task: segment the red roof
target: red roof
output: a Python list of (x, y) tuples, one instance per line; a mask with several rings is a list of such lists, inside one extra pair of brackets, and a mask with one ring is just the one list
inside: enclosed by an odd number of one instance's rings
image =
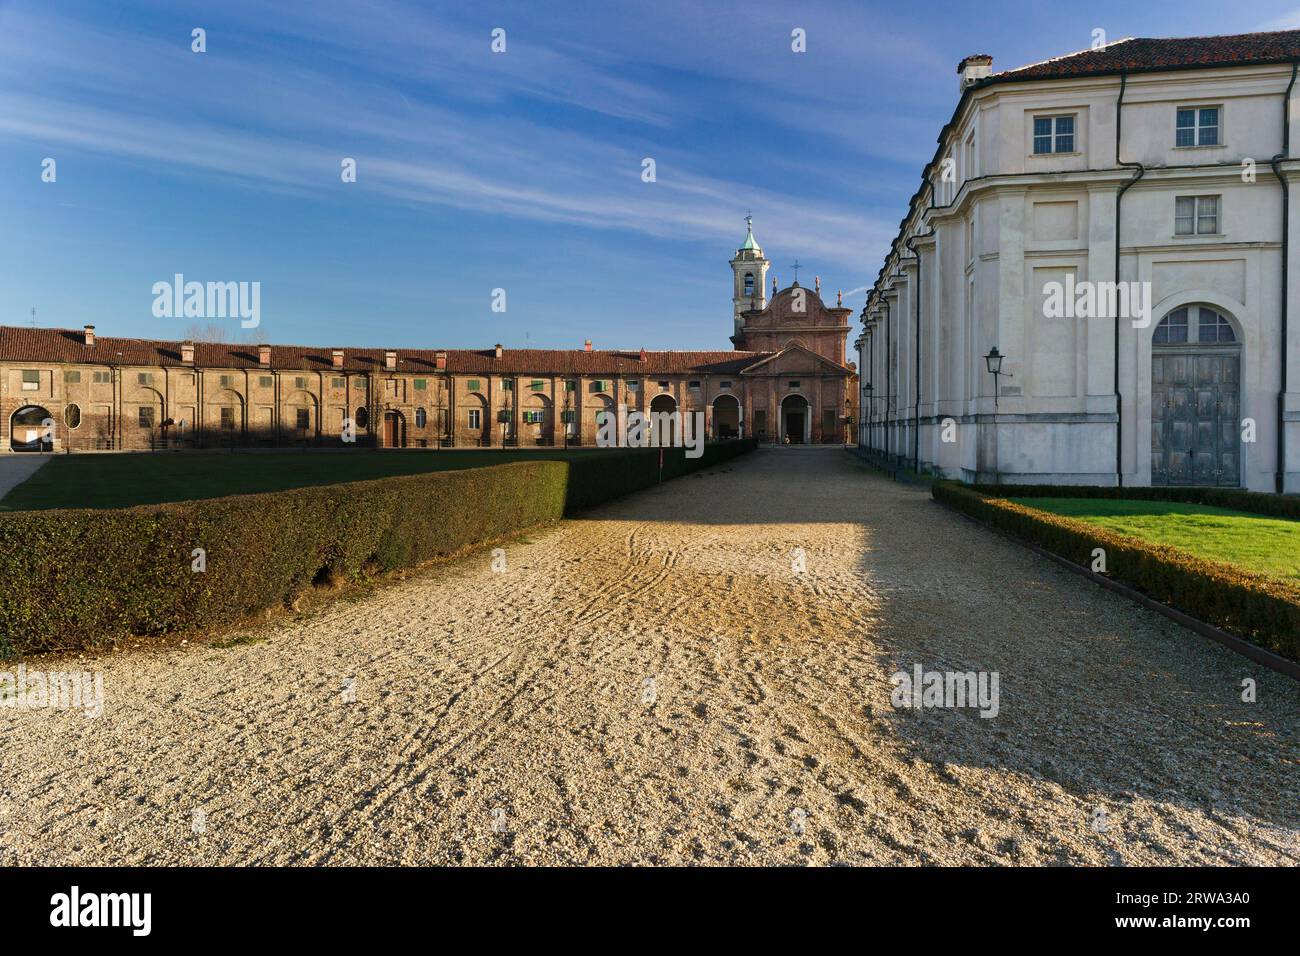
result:
[[(659, 351), (503, 349), (501, 359), (495, 358), (495, 350), (397, 350), (397, 370), (407, 372), (434, 371), (438, 352), (446, 352), (448, 371), (459, 373), (576, 374), (734, 373), (774, 353), (734, 351)], [(181, 342), (96, 336), (94, 346), (86, 346), (83, 330), (52, 329), (0, 326), (0, 362), (62, 363), (146, 366), (181, 366)], [(260, 368), (258, 344), (195, 343), (195, 365), (204, 368)], [(332, 348), (271, 344), (271, 369), (322, 371), (332, 370)], [(382, 371), (386, 349), (344, 349), (344, 371)]]
[(1050, 79), (1112, 74), (1123, 71), (1144, 72), (1202, 67), (1284, 63), (1300, 57), (1300, 30), (1233, 35), (1174, 38), (1126, 38), (1095, 49), (1088, 49), (1016, 69), (993, 74), (978, 85), (1010, 80)]

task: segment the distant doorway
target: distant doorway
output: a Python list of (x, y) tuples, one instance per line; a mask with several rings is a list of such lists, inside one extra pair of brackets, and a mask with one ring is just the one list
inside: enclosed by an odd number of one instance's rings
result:
[(384, 416), (384, 447), (397, 448), (405, 447), (405, 430), (403, 416), (397, 411), (387, 411)]
[(717, 397), (713, 405), (713, 430), (715, 439), (731, 439), (738, 438), (740, 434), (740, 413), (738, 400), (734, 396), (725, 394)]
[(802, 444), (809, 442), (809, 427), (810, 423), (808, 403), (801, 395), (789, 395), (781, 403), (781, 441), (790, 444)]
[(17, 452), (47, 452), (52, 450), (53, 420), (49, 410), (39, 406), (26, 406), (17, 410), (13, 415), (10, 422), (11, 450)]

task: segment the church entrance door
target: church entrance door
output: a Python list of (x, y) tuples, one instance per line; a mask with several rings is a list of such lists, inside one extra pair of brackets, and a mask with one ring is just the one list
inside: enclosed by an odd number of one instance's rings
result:
[(781, 438), (784, 443), (791, 444), (799, 444), (806, 443), (809, 439), (808, 431), (810, 423), (808, 405), (806, 399), (799, 395), (789, 395), (782, 401), (781, 412)]

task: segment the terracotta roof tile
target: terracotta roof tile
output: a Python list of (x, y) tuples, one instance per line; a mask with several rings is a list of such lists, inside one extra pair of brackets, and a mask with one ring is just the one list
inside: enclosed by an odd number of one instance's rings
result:
[[(477, 350), (398, 349), (398, 371), (435, 371), (438, 352), (446, 351), (448, 371), (459, 373), (500, 374), (635, 374), (734, 373), (774, 353), (763, 352), (721, 351), (647, 351), (643, 362), (640, 351), (505, 349), (498, 360), (493, 349)], [(96, 336), (95, 345), (85, 346), (83, 330), (74, 330), (0, 326), (0, 362), (63, 363), (152, 366), (182, 366), (180, 342)], [(195, 365), (206, 368), (259, 368), (257, 344), (195, 344)], [(271, 344), (271, 368), (283, 370), (331, 371), (333, 348)], [(385, 349), (344, 349), (344, 371), (382, 371)]]
[(1281, 63), (1300, 58), (1300, 30), (1233, 35), (1174, 38), (1129, 38), (1113, 42), (1097, 49), (1088, 49), (1016, 69), (994, 74), (982, 81), (980, 85), (1012, 80), (1049, 79), (1111, 74), (1123, 71), (1144, 72), (1214, 66)]

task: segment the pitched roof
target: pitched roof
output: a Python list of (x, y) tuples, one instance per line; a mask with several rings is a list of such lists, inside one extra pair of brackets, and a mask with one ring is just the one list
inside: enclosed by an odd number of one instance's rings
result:
[[(643, 362), (640, 351), (504, 349), (499, 360), (493, 350), (418, 349), (397, 351), (397, 369), (408, 372), (434, 371), (439, 351), (447, 355), (447, 370), (455, 373), (508, 374), (546, 373), (643, 375), (661, 373), (734, 373), (773, 353), (732, 351), (647, 351)], [(96, 336), (94, 346), (86, 346), (82, 330), (0, 326), (0, 362), (67, 363), (99, 365), (182, 366), (181, 342)], [(260, 368), (257, 344), (195, 343), (195, 365), (204, 368)], [(333, 348), (271, 344), (271, 369), (331, 371)], [(374, 371), (383, 369), (386, 349), (343, 349), (345, 371)]]
[(979, 82), (979, 86), (1005, 81), (1080, 77), (1127, 72), (1143, 72), (1224, 66), (1283, 63), (1300, 58), (1300, 29), (1235, 35), (1174, 38), (1126, 38), (1095, 49), (1084, 50), (992, 75)]

